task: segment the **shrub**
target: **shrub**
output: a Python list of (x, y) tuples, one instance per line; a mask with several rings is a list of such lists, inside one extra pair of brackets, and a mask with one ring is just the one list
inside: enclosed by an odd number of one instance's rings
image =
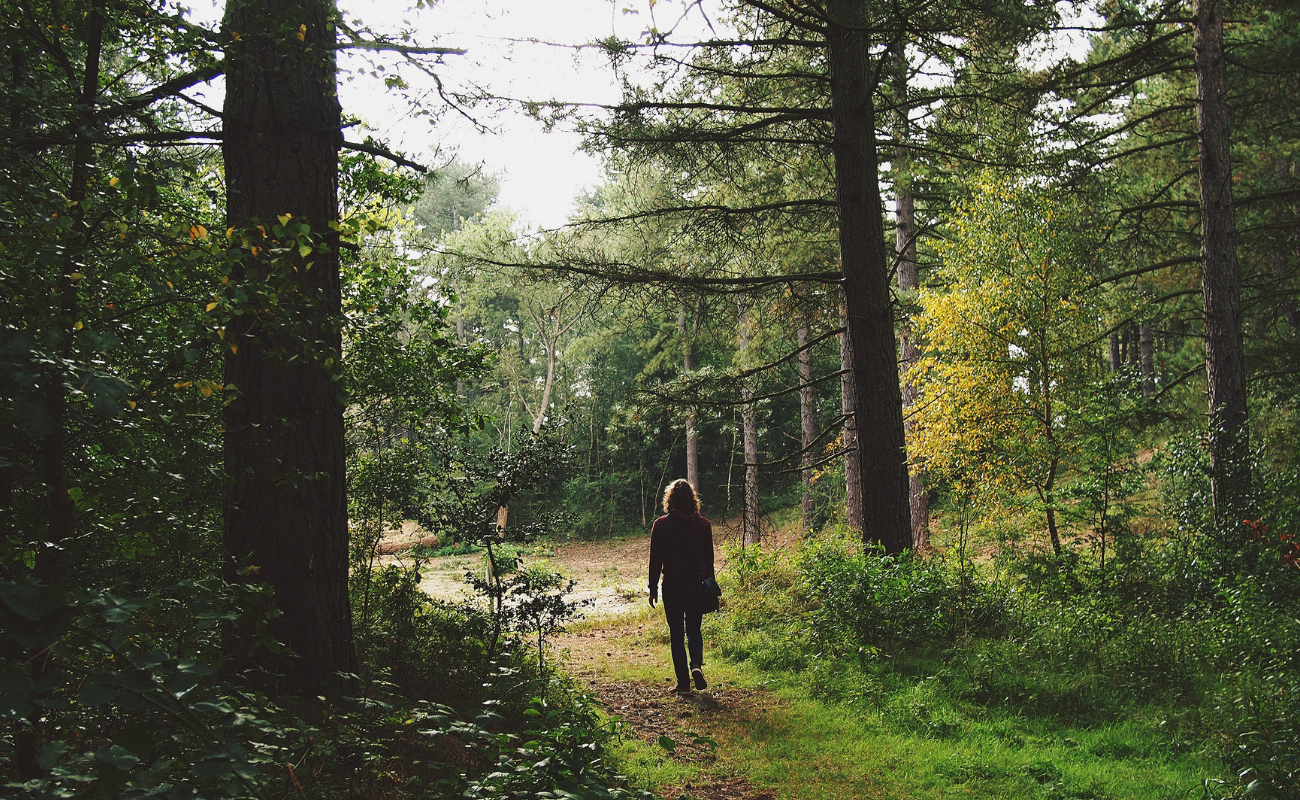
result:
[(809, 627), (816, 646), (838, 653), (851, 652), (859, 647), (878, 648), (901, 642), (944, 641), (999, 625), (1003, 614), (1000, 590), (971, 571), (955, 569), (941, 559), (923, 560), (912, 555), (889, 556), (873, 548), (857, 548), (843, 535), (830, 535), (807, 545), (799, 561), (800, 593), (807, 598)]

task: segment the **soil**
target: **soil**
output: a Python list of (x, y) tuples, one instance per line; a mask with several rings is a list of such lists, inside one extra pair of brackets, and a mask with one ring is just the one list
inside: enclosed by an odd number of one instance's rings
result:
[[(583, 614), (587, 617), (622, 614), (639, 607), (645, 602), (649, 537), (647, 533), (607, 540), (572, 542), (523, 550), (524, 563), (546, 562), (578, 583), (570, 598), (583, 604)], [(421, 588), (432, 597), (449, 600), (467, 599), (473, 595), (465, 582), (466, 572), (483, 572), (486, 562), (483, 553), (425, 559), (422, 569)], [(420, 531), (411, 521), (400, 528), (386, 531), (378, 547), (378, 565), (415, 563), (410, 551), (416, 544), (436, 548), (437, 540)], [(714, 522), (715, 547), (718, 551), (718, 570), (726, 568), (721, 545), (739, 541), (739, 519)], [(776, 546), (784, 546), (794, 533), (781, 528), (767, 533)]]
[[(716, 682), (704, 690), (682, 695), (672, 693), (671, 665), (667, 660), (666, 628), (656, 616), (640, 620), (608, 617), (580, 630), (557, 637), (552, 641), (566, 663), (568, 673), (583, 683), (610, 717), (622, 720), (624, 735), (635, 737), (658, 749), (663, 736), (673, 741), (672, 750), (662, 749), (663, 757), (701, 767), (698, 779), (679, 785), (658, 787), (659, 796), (671, 800), (773, 800), (772, 793), (761, 790), (718, 758), (726, 749), (726, 731), (757, 723), (768, 709), (781, 704), (773, 694)], [(615, 664), (643, 668), (660, 663), (663, 680), (631, 680), (617, 678)]]
[[(755, 723), (781, 701), (769, 693), (718, 683), (705, 690), (684, 695), (670, 693), (673, 683), (667, 649), (667, 631), (658, 614), (648, 618), (632, 613), (644, 608), (649, 533), (595, 542), (573, 542), (524, 552), (525, 563), (546, 562), (577, 583), (571, 598), (589, 603), (583, 610), (586, 622), (552, 640), (551, 645), (566, 663), (567, 671), (586, 686), (611, 717), (621, 718), (625, 735), (633, 736), (659, 748), (662, 736), (673, 741), (673, 750), (663, 749), (663, 757), (700, 766), (700, 778), (679, 786), (658, 787), (659, 795), (670, 800), (772, 800), (773, 794), (759, 789), (718, 759), (726, 744), (724, 732)], [(422, 567), (421, 588), (432, 597), (455, 600), (472, 596), (464, 580), (466, 571), (482, 571), (486, 560), (483, 553), (427, 559)], [(380, 545), (378, 563), (414, 563), (409, 550), (415, 543), (436, 546), (409, 522), (400, 530), (387, 531)], [(738, 519), (715, 524), (715, 542), (719, 547), (719, 570), (726, 568), (720, 545), (739, 539)], [(664, 674), (662, 680), (633, 680), (617, 677), (631, 667)], [(773, 545), (784, 546), (793, 534), (780, 529), (769, 534)]]

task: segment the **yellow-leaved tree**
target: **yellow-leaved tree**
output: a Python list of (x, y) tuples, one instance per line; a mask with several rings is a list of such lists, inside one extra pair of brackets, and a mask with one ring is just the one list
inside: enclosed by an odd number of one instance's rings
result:
[(912, 459), (923, 459), (930, 474), (947, 481), (967, 500), (995, 495), (1011, 499), (1011, 507), (1036, 508), (1044, 513), (1052, 547), (1059, 556), (1062, 549), (1058, 523), (1060, 481), (1078, 445), (1077, 426), (1071, 424), (1089, 383), (1099, 375), (1099, 299), (1092, 285), (1098, 249), (1077, 200), (1034, 179), (984, 175), (969, 187), (970, 196), (957, 207), (937, 248), (941, 262), (934, 288), (921, 291), (918, 328), (929, 349), (910, 371), (922, 394), (916, 405), (916, 436), (911, 448)]

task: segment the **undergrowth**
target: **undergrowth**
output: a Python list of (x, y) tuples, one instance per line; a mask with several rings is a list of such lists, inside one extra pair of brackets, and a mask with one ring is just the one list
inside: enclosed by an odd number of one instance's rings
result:
[[(291, 657), (267, 633), (267, 620), (277, 614), (268, 590), (210, 580), (183, 584), (171, 593), (137, 600), (102, 591), (61, 592), (29, 579), (0, 581), (0, 714), (9, 720), (2, 740), (6, 797), (268, 798), (274, 796), (348, 797), (641, 798), (610, 765), (606, 751), (619, 730), (596, 713), (592, 700), (561, 674), (528, 643), (539, 631), (538, 609), (553, 612), (552, 584), (525, 570), (500, 585), (519, 589), (513, 607), (431, 602), (418, 591), (418, 574), (390, 567), (353, 584), (361, 669), (318, 693), (293, 691), (266, 652)], [(24, 751), (38, 753), (34, 764), (17, 763)]]
[[(1104, 585), (1078, 559), (1004, 565), (997, 576), (968, 562), (885, 556), (833, 531), (786, 552), (753, 548), (729, 553), (726, 612), (706, 618), (706, 641), (728, 658), (768, 672), (778, 683), (853, 714), (877, 736), (935, 742), (946, 755), (920, 769), (939, 782), (971, 783), (987, 796), (1104, 797), (1300, 797), (1296, 760), (1300, 714), (1300, 571), (1289, 567), (1272, 540), (1262, 541), (1246, 561), (1255, 567), (1226, 570), (1209, 548), (1148, 547), (1139, 563), (1113, 565)], [(1070, 573), (1030, 580), (1025, 572), (1047, 568)]]

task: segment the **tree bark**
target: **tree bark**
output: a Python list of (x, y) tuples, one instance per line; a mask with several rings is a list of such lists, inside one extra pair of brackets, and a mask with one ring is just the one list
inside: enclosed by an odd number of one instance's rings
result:
[[(105, 22), (103, 6), (95, 4), (86, 21), (86, 51), (80, 96), (77, 103), (78, 134), (73, 147), (68, 197), (72, 222), (71, 237), (65, 244), (58, 285), (59, 308), (55, 328), (59, 337), (59, 353), (63, 363), (51, 365), (43, 397), (50, 430), (41, 439), (41, 465), (48, 501), (48, 517), (45, 538), (36, 548), (33, 575), (49, 584), (62, 581), (62, 545), (75, 534), (75, 508), (68, 486), (66, 464), (67, 388), (69, 381), (67, 366), (75, 358), (78, 309), (78, 286), (93, 236), (85, 221), (85, 203), (94, 151), (89, 135), (100, 90), (99, 78)], [(20, 781), (43, 780), (49, 772), (40, 763), (41, 743), (46, 737), (44, 707), (35, 706), (24, 722), (16, 727), (13, 738), (14, 764)], [(31, 681), (41, 683), (48, 669), (48, 657), (37, 657), (29, 663)], [(19, 69), (15, 62), (15, 81)]]
[(281, 323), (254, 305), (232, 319), (226, 330), (225, 461), (230, 485), (225, 506), (225, 542), (230, 570), (270, 583), (283, 616), (272, 622), (272, 632), (297, 655), (290, 672), (303, 689), (334, 683), (336, 674), (356, 669), (348, 595), (348, 529), (345, 473), (338, 239), (328, 226), (338, 219), (337, 188), (340, 109), (336, 95), (334, 5), (330, 0), (229, 0), (224, 26), (234, 39), (227, 49), (223, 152), (226, 167), (228, 224), (238, 230), (261, 224), (269, 237), (280, 215), (310, 224), (316, 247), (305, 259), (268, 258), (267, 241), (247, 250), (232, 279), (256, 297), (274, 291), (290, 323)]
[[(898, 143), (894, 148), (892, 167), (895, 194), (896, 216), (895, 246), (897, 257), (897, 280), (900, 291), (914, 293), (920, 288), (916, 246), (915, 199), (910, 154), (906, 146), (909, 136), (909, 126), (907, 106), (907, 61), (900, 52), (894, 55), (894, 96), (898, 109), (895, 115), (895, 135)], [(911, 524), (911, 543), (913, 548), (920, 549), (929, 545), (929, 521), (928, 494), (924, 465), (919, 462), (910, 464), (908, 493)], [(904, 414), (914, 407), (919, 395), (918, 387), (909, 372), (921, 357), (921, 347), (907, 317), (903, 320), (899, 332), (901, 359), (901, 397)], [(907, 440), (913, 436), (915, 424), (905, 419), (904, 430)]]
[[(741, 389), (743, 404), (741, 409), (743, 446), (745, 462), (744, 506), (742, 516), (743, 541), (745, 545), (760, 543), (762, 538), (760, 523), (761, 507), (759, 491), (758, 449), (757, 430), (757, 414), (753, 401), (752, 377), (742, 381)], [(748, 365), (753, 329), (749, 296), (742, 293), (737, 295), (739, 340), (739, 359), (742, 369)]]
[(805, 314), (797, 329), (797, 342), (800, 349), (799, 357), (801, 438), (802, 522), (805, 531), (811, 531), (814, 524), (815, 502), (812, 490), (813, 457), (812, 448), (817, 436), (817, 417), (816, 394), (813, 382), (812, 355), (808, 343), (810, 339), (810, 327)]
[(1119, 372), (1121, 365), (1120, 339), (1117, 332), (1112, 332), (1108, 337), (1109, 349), (1108, 356), (1110, 372), (1113, 374)]
[(60, 339), (59, 351), (64, 363), (53, 365), (44, 394), (49, 430), (42, 438), (42, 469), (48, 500), (48, 525), (44, 542), (37, 548), (34, 575), (47, 582), (57, 582), (61, 576), (60, 563), (63, 543), (75, 533), (75, 505), (69, 493), (66, 468), (67, 387), (70, 377), (65, 372), (75, 356), (78, 315), (78, 286), (92, 243), (92, 234), (85, 222), (85, 201), (95, 153), (89, 136), (99, 96), (101, 61), (105, 22), (103, 5), (95, 4), (86, 21), (86, 52), (80, 96), (78, 102), (79, 131), (73, 147), (68, 197), (73, 225), (59, 280), (59, 309), (56, 328)]
[(856, 420), (856, 392), (853, 368), (852, 345), (847, 332), (847, 309), (842, 301), (840, 307), (840, 324), (844, 331), (840, 336), (841, 374), (841, 410), (844, 417), (843, 428), (843, 444), (845, 451), (846, 522), (850, 530), (861, 536), (864, 528), (860, 464), (861, 452), (859, 447)]
[(1240, 320), (1240, 279), (1238, 267), (1228, 120), (1226, 67), (1223, 49), (1223, 21), (1221, 0), (1193, 0), (1194, 49), (1197, 92), (1197, 126), (1199, 149), (1199, 178), (1206, 363), (1210, 433), (1211, 477), (1215, 514), (1221, 526), (1230, 526), (1249, 516), (1250, 468), (1246, 384)]
[(532, 431), (534, 435), (539, 433), (544, 423), (553, 391), (556, 366), (555, 347), (555, 342), (547, 342), (546, 346), (547, 354), (547, 367), (543, 392), (539, 407), (533, 423)]
[(909, 487), (897, 352), (890, 293), (890, 271), (885, 249), (876, 146), (874, 92), (878, 79), (878, 59), (873, 57), (860, 3), (849, 0), (828, 0), (825, 6), (829, 21), (827, 37), (841, 266), (854, 368), (863, 511), (873, 528), (863, 532), (864, 541), (879, 542), (889, 554), (909, 550), (912, 539), (908, 494)]
[(1155, 392), (1154, 343), (1154, 337), (1152, 328), (1149, 322), (1141, 322), (1139, 328), (1140, 368), (1142, 379), (1142, 391), (1144, 397), (1151, 397)]
[[(547, 366), (541, 400), (534, 418), (532, 430), (534, 435), (539, 433), (545, 421), (553, 393), (557, 363), (556, 353), (560, 339), (572, 329), (578, 321), (577, 316), (566, 324), (564, 317), (568, 303), (574, 296), (574, 290), (569, 290), (549, 309), (545, 307), (545, 303), (540, 303), (538, 308), (535, 312), (531, 303), (526, 304), (526, 309), (534, 322), (543, 346), (547, 354)], [(521, 361), (523, 357), (521, 348)]]
[[(687, 411), (685, 422), (686, 462), (686, 478), (698, 495), (699, 487), (698, 454), (698, 428), (696, 411), (692, 408)], [(698, 304), (692, 329), (688, 334), (687, 323), (687, 311), (684, 304), (679, 310), (678, 331), (683, 347), (683, 374), (688, 377), (694, 369), (693, 354), (693, 334), (698, 330), (699, 316)]]

